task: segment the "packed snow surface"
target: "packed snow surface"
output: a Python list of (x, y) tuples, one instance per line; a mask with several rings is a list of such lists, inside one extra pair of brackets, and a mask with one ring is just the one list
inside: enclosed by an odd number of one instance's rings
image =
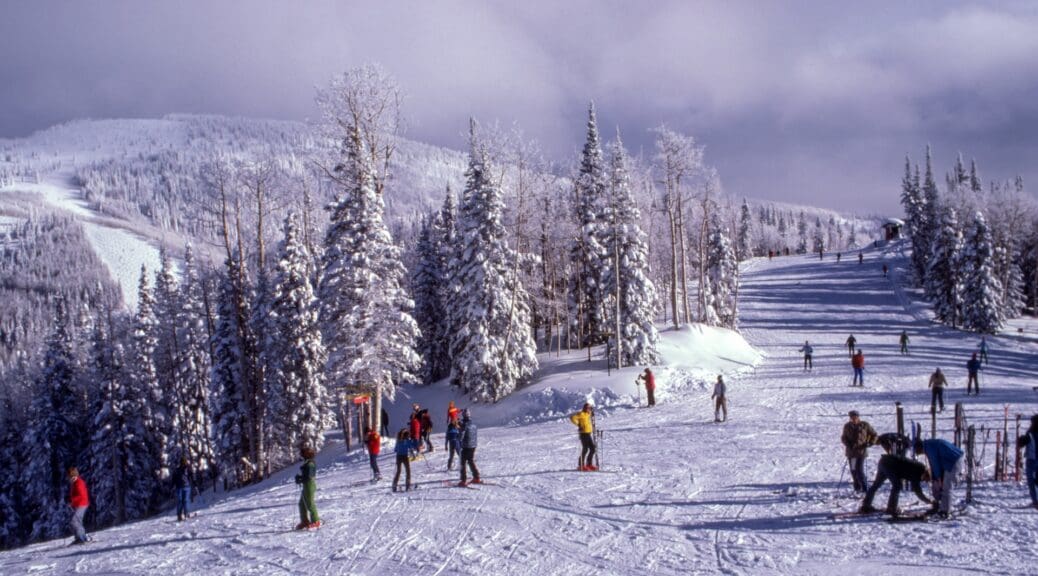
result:
[[(981, 396), (965, 398), (965, 363), (980, 338), (941, 327), (913, 314), (911, 298), (879, 270), (881, 262), (899, 263), (896, 251), (866, 250), (864, 262), (795, 256), (751, 261), (743, 270), (741, 337), (733, 333), (697, 327), (664, 332), (665, 365), (658, 368), (659, 406), (636, 409), (635, 366), (607, 376), (600, 359), (587, 363), (585, 350), (541, 355), (542, 367), (537, 383), (494, 406), (471, 405), (474, 421), (481, 426), (477, 462), (487, 484), (472, 488), (453, 487), (458, 472), (447, 473), (442, 431), (449, 392), (444, 384), (402, 392), (391, 410), (394, 431), (414, 400), (433, 411), (435, 451), (412, 464), (417, 491), (391, 493), (392, 453), (388, 442), (379, 461), (385, 479), (372, 485), (366, 459), (357, 451), (345, 455), (339, 436), (319, 455), (318, 502), (324, 526), (315, 532), (296, 532), (298, 491), (290, 468), (257, 486), (197, 502), (198, 516), (180, 524), (171, 515), (96, 532), (93, 544), (67, 548), (68, 540), (47, 542), (0, 554), (0, 572), (7, 574), (477, 574), (917, 574), (1034, 574), (1038, 559), (1038, 517), (1020, 484), (991, 482), (995, 429), (1002, 429), (1005, 404), (1011, 415), (1036, 412), (1036, 343), (1012, 337), (989, 338), (992, 360), (981, 375)], [(922, 421), (929, 430), (927, 377), (939, 365), (949, 377), (948, 408), (938, 419), (939, 436), (951, 437), (953, 403), (963, 401), (969, 422), (977, 426), (984, 477), (966, 514), (943, 522), (890, 524), (881, 517), (833, 520), (832, 513), (856, 509), (860, 502), (849, 487), (839, 435), (849, 409), (856, 409), (882, 433), (894, 429), (894, 401), (903, 401), (909, 421)], [(575, 472), (578, 445), (575, 428), (564, 416), (587, 398), (599, 403), (598, 424), (603, 431), (600, 472)], [(715, 424), (710, 387), (718, 372), (725, 373), (729, 391), (729, 421)], [(853, 388), (845, 339), (853, 332), (866, 358), (865, 388)], [(814, 370), (804, 371), (798, 349), (806, 339), (815, 347)], [(901, 329), (911, 336), (909, 356), (897, 351)], [(902, 508), (922, 508), (913, 494), (902, 494)], [(867, 469), (874, 472), (878, 449), (873, 449)], [(885, 505), (887, 488), (881, 490), (876, 504)]]

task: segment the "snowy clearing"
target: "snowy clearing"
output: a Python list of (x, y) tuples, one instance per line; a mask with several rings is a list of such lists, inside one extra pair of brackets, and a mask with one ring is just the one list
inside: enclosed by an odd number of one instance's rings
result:
[[(1038, 512), (1028, 508), (1023, 486), (991, 482), (988, 469), (967, 515), (943, 522), (891, 524), (878, 517), (833, 521), (829, 515), (859, 506), (848, 483), (839, 437), (848, 409), (856, 409), (882, 433), (894, 430), (894, 400), (904, 402), (909, 420), (924, 420), (929, 406), (927, 375), (940, 365), (949, 377), (948, 405), (961, 401), (984, 446), (984, 465), (993, 463), (993, 429), (1002, 427), (1003, 405), (1010, 404), (1010, 413), (1034, 414), (1038, 344), (1017, 338), (991, 337), (991, 363), (981, 375), (981, 396), (965, 398), (965, 363), (980, 338), (938, 326), (917, 315), (892, 277), (882, 276), (880, 261), (902, 265), (891, 249), (865, 250), (865, 262), (797, 256), (754, 260), (744, 267), (742, 335), (764, 358), (755, 368), (756, 355), (736, 339), (691, 328), (665, 334), (669, 365), (658, 370), (659, 406), (633, 409), (628, 386), (638, 367), (607, 377), (598, 360), (588, 365), (582, 352), (543, 356), (539, 383), (496, 406), (472, 406), (473, 418), (482, 428), (476, 462), (488, 484), (472, 488), (451, 487), (457, 472), (447, 473), (442, 428), (447, 397), (441, 385), (401, 394), (391, 416), (395, 431), (412, 399), (428, 404), (438, 425), (434, 453), (412, 465), (418, 491), (392, 494), (388, 479), (372, 485), (366, 459), (359, 451), (344, 456), (340, 442), (331, 441), (320, 457), (318, 503), (325, 526), (316, 532), (295, 532), (298, 493), (291, 468), (256, 486), (213, 500), (188, 522), (176, 523), (170, 515), (98, 532), (93, 544), (69, 549), (67, 538), (0, 553), (0, 571), (6, 574), (124, 573), (171, 574), (643, 574), (934, 574), (967, 573), (1033, 574), (1038, 557)], [(573, 425), (556, 416), (589, 395), (609, 407), (600, 412), (602, 472), (575, 472), (579, 447)], [(729, 375), (729, 422), (715, 424), (708, 384), (718, 369)], [(866, 358), (865, 388), (850, 388), (851, 372), (844, 340), (853, 332)], [(808, 339), (815, 348), (814, 369), (804, 372), (798, 348)], [(911, 336), (910, 355), (899, 355), (897, 336), (904, 329)], [(939, 416), (939, 435), (950, 437), (951, 410)], [(386, 445), (380, 459), (383, 475), (391, 479), (391, 452)], [(902, 508), (920, 508), (913, 494), (902, 495)], [(872, 449), (868, 466), (871, 475), (880, 450)], [(531, 415), (529, 424), (513, 424), (518, 414)], [(885, 504), (885, 487), (876, 502)]]
[(0, 199), (4, 192), (36, 193), (49, 206), (72, 213), (83, 225), (85, 234), (95, 252), (108, 269), (111, 276), (121, 287), (124, 302), (132, 310), (136, 309), (138, 296), (137, 292), (141, 266), (145, 265), (151, 275), (158, 270), (160, 263), (158, 248), (147, 240), (131, 232), (113, 225), (88, 208), (82, 197), (81, 191), (72, 186), (72, 172), (70, 167), (48, 175), (39, 183), (16, 183), (0, 188)]

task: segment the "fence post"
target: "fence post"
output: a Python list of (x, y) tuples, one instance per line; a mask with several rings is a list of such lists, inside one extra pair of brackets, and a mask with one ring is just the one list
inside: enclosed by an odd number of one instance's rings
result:
[(972, 497), (972, 491), (975, 472), (975, 428), (971, 424), (967, 431), (966, 451), (967, 463), (967, 476), (966, 499), (967, 504), (971, 504), (973, 500)]
[(955, 425), (954, 442), (956, 446), (961, 447), (963, 444), (963, 433), (965, 429), (965, 419), (964, 408), (962, 402), (956, 402), (955, 407)]

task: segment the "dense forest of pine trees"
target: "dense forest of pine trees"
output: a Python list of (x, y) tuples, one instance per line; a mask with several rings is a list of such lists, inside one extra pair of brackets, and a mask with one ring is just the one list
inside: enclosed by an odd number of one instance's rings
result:
[[(0, 237), (0, 381), (5, 386), (0, 420), (0, 545), (60, 535), (64, 528), (64, 468), (77, 464), (96, 495), (88, 521), (100, 527), (155, 514), (171, 504), (171, 466), (186, 456), (200, 489), (228, 489), (257, 481), (293, 461), (303, 443), (319, 449), (352, 394), (371, 394), (375, 412), (400, 387), (448, 379), (477, 402), (495, 402), (533, 380), (538, 352), (582, 349), (601, 354), (615, 367), (658, 363), (658, 323), (702, 322), (736, 329), (738, 323), (739, 261), (771, 252), (845, 249), (861, 241), (871, 223), (824, 212), (729, 200), (697, 141), (661, 125), (652, 158), (632, 158), (619, 137), (603, 144), (593, 103), (587, 110), (585, 144), (571, 171), (549, 164), (522, 134), (472, 124), (463, 183), (444, 177), (445, 194), (424, 211), (389, 210), (406, 191), (396, 187), (400, 92), (381, 68), (369, 66), (339, 76), (317, 96), (323, 119), (304, 134), (280, 125), (259, 124), (257, 137), (245, 124), (206, 121), (182, 142), (190, 149), (93, 163), (78, 173), (93, 207), (105, 214), (147, 219), (149, 224), (198, 242), (164, 247), (159, 270), (141, 270), (138, 309), (126, 311), (72, 219), (26, 213), (25, 223)], [(989, 245), (969, 252), (972, 274), (1016, 260), (983, 241), (1001, 231), (971, 217), (971, 229), (953, 231)], [(1005, 298), (1009, 272), (1002, 284), (977, 284), (975, 299)], [(970, 311), (970, 327), (989, 327), (991, 319)], [(232, 154), (204, 138), (231, 141)]]
[(960, 153), (950, 173), (946, 175), (944, 193), (939, 190), (934, 172), (931, 150), (927, 146), (924, 173), (906, 157), (901, 196), (901, 202), (906, 215), (907, 236), (912, 240), (912, 267), (916, 283), (922, 287), (931, 303), (937, 320), (950, 326), (980, 333), (993, 334), (1003, 328), (1007, 320), (1019, 316), (1027, 308), (1033, 313), (1038, 307), (1038, 208), (1025, 193), (1022, 178), (1004, 182), (992, 181), (986, 190), (982, 183), (974, 160), (967, 169)]

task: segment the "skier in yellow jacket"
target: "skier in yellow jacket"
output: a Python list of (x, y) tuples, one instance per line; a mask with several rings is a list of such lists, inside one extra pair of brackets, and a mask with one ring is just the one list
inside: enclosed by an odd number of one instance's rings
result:
[(596, 447), (593, 438), (593, 408), (589, 403), (585, 403), (582, 410), (570, 416), (570, 421), (578, 427), (579, 437), (581, 442), (582, 448), (579, 470), (584, 471), (593, 471), (598, 469), (593, 464)]

